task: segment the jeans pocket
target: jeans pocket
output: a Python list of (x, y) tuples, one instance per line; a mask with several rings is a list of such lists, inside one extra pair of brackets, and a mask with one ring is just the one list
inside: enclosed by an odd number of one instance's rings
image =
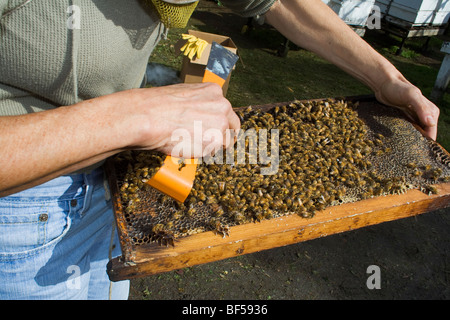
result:
[(6, 201), (0, 198), (0, 260), (17, 259), (23, 256), (28, 256), (36, 253), (42, 249), (48, 247), (57, 242), (63, 237), (70, 227), (71, 221), (68, 210), (64, 210), (65, 203), (61, 201), (50, 202), (16, 201)]

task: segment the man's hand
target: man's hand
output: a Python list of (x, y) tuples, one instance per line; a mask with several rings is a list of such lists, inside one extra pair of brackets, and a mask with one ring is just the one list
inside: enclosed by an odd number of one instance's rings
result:
[(416, 123), (422, 127), (426, 136), (436, 141), (437, 133), (437, 125), (440, 112), (436, 105), (424, 97), (420, 90), (403, 78), (399, 79), (391, 79), (382, 84), (379, 91), (375, 93), (378, 101), (390, 106), (396, 107), (402, 110)]
[[(235, 141), (226, 135), (232, 131), (237, 133), (240, 127), (240, 121), (228, 100), (224, 98), (221, 87), (212, 83), (200, 83), (196, 84), (180, 84), (155, 88), (133, 90), (134, 106), (131, 111), (135, 120), (135, 126), (141, 129), (137, 140), (132, 146), (141, 149), (154, 149), (173, 156), (189, 158), (199, 158), (210, 154), (212, 150), (217, 150), (222, 147), (227, 147)], [(187, 150), (188, 154), (182, 154)]]

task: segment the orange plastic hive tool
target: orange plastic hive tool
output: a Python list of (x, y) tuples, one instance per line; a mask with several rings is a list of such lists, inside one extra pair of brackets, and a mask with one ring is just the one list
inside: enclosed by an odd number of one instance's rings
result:
[(180, 166), (181, 159), (171, 156), (167, 156), (161, 168), (147, 183), (153, 187), (180, 202), (184, 202), (192, 188), (195, 177), (198, 161), (198, 159), (190, 159), (184, 160), (185, 164), (184, 166)]
[[(158, 190), (180, 202), (184, 202), (188, 196), (192, 188), (198, 163), (198, 159), (182, 159), (170, 156), (167, 156), (161, 168), (147, 183)], [(202, 82), (213, 82), (218, 84), (222, 87), (238, 58), (236, 55), (217, 43), (213, 42), (211, 52)], [(185, 165), (180, 165), (182, 160)]]

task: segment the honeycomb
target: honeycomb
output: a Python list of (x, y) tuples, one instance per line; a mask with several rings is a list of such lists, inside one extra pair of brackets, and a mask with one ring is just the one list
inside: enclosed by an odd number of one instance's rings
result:
[[(424, 137), (403, 115), (401, 111), (381, 105), (373, 101), (360, 103), (342, 99), (326, 99), (302, 102), (298, 101), (263, 107), (249, 107), (236, 111), (242, 122), (241, 131), (267, 132), (266, 141), (257, 141), (267, 148), (267, 154), (271, 154), (272, 141), (277, 141), (279, 160), (274, 174), (262, 174), (263, 169), (274, 163), (263, 162), (260, 154), (252, 153), (250, 137), (237, 139), (245, 151), (245, 161), (238, 161), (237, 146), (230, 153), (220, 149), (221, 162), (217, 164), (217, 158), (202, 162), (198, 167), (193, 187), (190, 194), (184, 203), (180, 203), (145, 184), (162, 164), (166, 156), (153, 151), (127, 151), (116, 156), (113, 161), (121, 212), (123, 216), (125, 232), (130, 243), (137, 246), (153, 242), (168, 246), (174, 244), (174, 239), (211, 230), (222, 236), (228, 235), (230, 226), (260, 221), (295, 213), (306, 219), (312, 217), (315, 213), (328, 207), (374, 197), (403, 193), (410, 189), (419, 189), (428, 194), (436, 193), (437, 189), (432, 185), (450, 181), (450, 156), (440, 145)], [(273, 129), (278, 129), (278, 136), (268, 133)]]

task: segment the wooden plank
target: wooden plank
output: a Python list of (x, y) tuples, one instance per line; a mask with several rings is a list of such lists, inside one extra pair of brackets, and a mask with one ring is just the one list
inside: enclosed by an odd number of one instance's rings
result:
[(305, 241), (398, 219), (404, 218), (432, 211), (450, 206), (450, 183), (446, 183), (435, 186), (440, 190), (438, 194), (428, 196), (418, 190), (409, 190), (406, 194), (383, 196), (327, 208), (310, 219), (301, 218), (295, 214), (265, 221), (230, 227), (230, 237), (222, 238), (212, 232), (207, 232), (179, 239), (175, 243), (175, 247), (162, 247), (155, 244), (145, 245), (137, 247), (133, 261), (124, 263), (120, 258), (113, 259), (108, 266), (108, 272), (111, 280), (115, 281), (151, 275), (215, 261), (246, 254)]

